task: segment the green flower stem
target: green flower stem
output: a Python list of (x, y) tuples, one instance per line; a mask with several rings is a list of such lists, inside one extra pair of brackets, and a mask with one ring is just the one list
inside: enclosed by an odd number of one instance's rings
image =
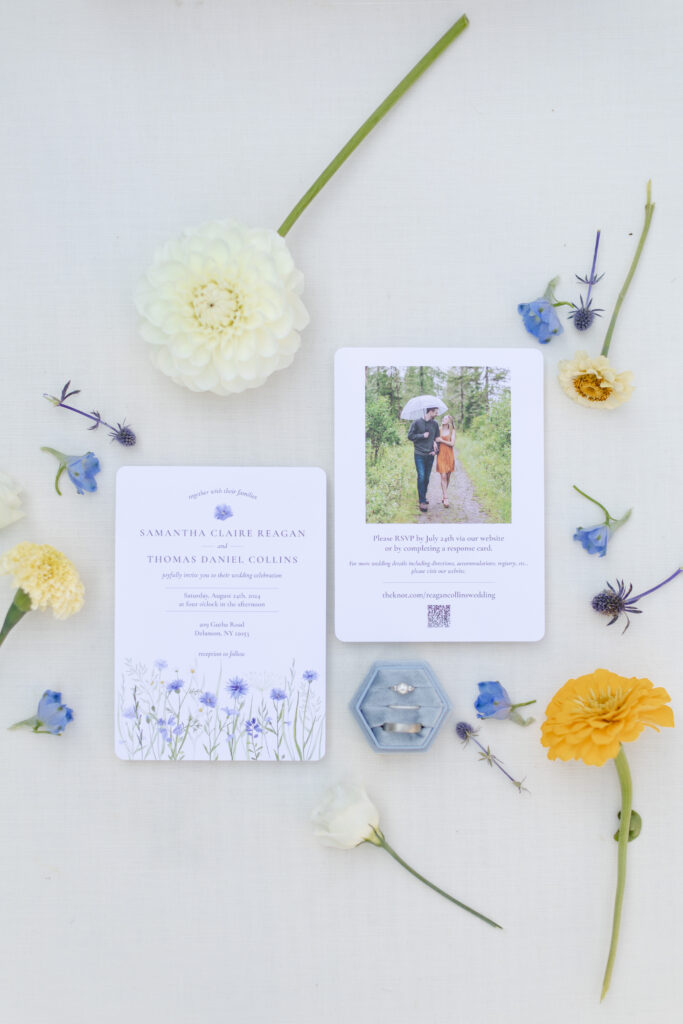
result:
[(626, 877), (626, 862), (632, 807), (632, 781), (629, 767), (622, 744), (614, 761), (620, 782), (622, 802), (618, 843), (618, 874), (614, 908), (611, 942), (602, 986), (601, 1001), (603, 1000), (609, 988), (614, 961), (618, 943), (623, 897)]
[(463, 15), (437, 42), (411, 70), (360, 127), (323, 171), (286, 217), (278, 229), (278, 233), (284, 237), (315, 197), (363, 140), (390, 109), (447, 47), (462, 33), (469, 23), (467, 16)]
[(31, 601), (29, 595), (20, 588), (16, 592), (12, 603), (8, 611), (1, 630), (0, 631), (0, 647), (11, 630), (31, 609)]
[(590, 496), (585, 492), (575, 485), (572, 485), (574, 489), (588, 500), (597, 505), (605, 514), (605, 525), (609, 525), (609, 521), (614, 518), (610, 514), (604, 505), (603, 505), (598, 501)]
[(524, 707), (536, 703), (536, 698), (528, 701), (516, 703), (510, 706), (511, 711), (516, 709), (520, 707)]
[(57, 472), (54, 485), (58, 495), (62, 496), (59, 487), (59, 481), (62, 474), (65, 471), (67, 462), (69, 461), (71, 457), (50, 447), (43, 446), (40, 450), (52, 454), (59, 461), (60, 465)]
[(648, 181), (645, 211), (645, 221), (633, 261), (621, 290), (618, 296), (601, 351), (601, 355), (607, 356), (617, 318), (628, 289), (639, 261), (650, 226), (655, 206), (651, 201), (651, 181)]
[(428, 880), (409, 865), (389, 844), (380, 829), (374, 828), (374, 837), (364, 840), (382, 848), (395, 860), (411, 874), (427, 886), (461, 908), (493, 927), (502, 929), (502, 926), (458, 900)]

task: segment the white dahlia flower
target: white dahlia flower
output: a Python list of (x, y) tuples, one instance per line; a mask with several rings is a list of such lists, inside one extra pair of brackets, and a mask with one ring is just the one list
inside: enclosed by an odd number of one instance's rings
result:
[(228, 220), (205, 224), (160, 248), (136, 292), (136, 306), (142, 317), (141, 334), (152, 347), (152, 363), (175, 382), (197, 392), (208, 391), (224, 396), (262, 385), (270, 374), (289, 365), (300, 345), (300, 332), (310, 320), (301, 298), (303, 275), (297, 270), (284, 239), (274, 230), (245, 227)]
[(0, 470), (0, 530), (23, 518), (25, 514), (21, 507), (22, 502), (20, 497), (21, 489), (10, 476)]

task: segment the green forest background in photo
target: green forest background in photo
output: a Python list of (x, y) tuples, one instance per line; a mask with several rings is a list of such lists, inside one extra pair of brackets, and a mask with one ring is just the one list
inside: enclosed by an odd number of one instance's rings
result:
[(401, 410), (411, 398), (424, 394), (434, 395), (444, 402), (455, 423), (456, 435), (455, 453), (456, 457), (455, 483), (459, 488), (465, 483), (479, 513), (475, 518), (456, 502), (448, 521), (505, 523), (511, 521), (510, 373), (506, 368), (483, 366), (456, 366), (448, 368), (428, 366), (382, 366), (366, 368), (366, 522), (371, 523), (404, 523), (424, 521), (416, 505), (416, 477), (412, 444), (407, 437), (410, 422), (400, 419)]

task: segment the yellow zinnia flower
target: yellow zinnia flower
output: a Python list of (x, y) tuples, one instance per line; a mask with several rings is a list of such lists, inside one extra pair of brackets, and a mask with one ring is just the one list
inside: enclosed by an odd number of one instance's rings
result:
[(22, 542), (0, 557), (0, 574), (11, 573), (16, 587), (30, 599), (30, 610), (51, 608), (56, 619), (65, 619), (79, 611), (84, 603), (84, 586), (76, 569), (65, 555), (50, 545)]
[(546, 709), (546, 719), (542, 726), (541, 744), (548, 748), (549, 759), (581, 760), (590, 765), (599, 766), (618, 755), (621, 743), (634, 741), (645, 727), (672, 727), (674, 722), (672, 709), (667, 706), (671, 696), (661, 687), (655, 687), (649, 679), (626, 678), (604, 669), (598, 669), (593, 673), (570, 680), (557, 692)]

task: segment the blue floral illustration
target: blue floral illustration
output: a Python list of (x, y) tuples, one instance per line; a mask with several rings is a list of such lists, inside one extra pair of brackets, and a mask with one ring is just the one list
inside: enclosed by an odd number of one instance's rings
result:
[(222, 521), (227, 519), (233, 517), (233, 512), (230, 506), (225, 504), (220, 504), (222, 505), (217, 505), (214, 511), (214, 517), (218, 520)]
[[(151, 668), (128, 659), (118, 693), (117, 716), (117, 747), (124, 757), (137, 760), (220, 760), (309, 760), (321, 757), (324, 749), (324, 698), (312, 684), (319, 676), (311, 669), (296, 674), (294, 663), (273, 682), (262, 674), (234, 676), (225, 684), (219, 678), (208, 678), (195, 667), (186, 666), (179, 677), (165, 683), (159, 677), (158, 661), (151, 661)], [(227, 691), (230, 703), (219, 707), (217, 695), (221, 688)]]
[(167, 667), (167, 662), (162, 659), (157, 659), (154, 663), (154, 668), (161, 671)]
[(226, 687), (227, 690), (235, 699), (244, 696), (248, 693), (248, 686), (243, 678), (236, 677), (228, 681), (229, 682)]

